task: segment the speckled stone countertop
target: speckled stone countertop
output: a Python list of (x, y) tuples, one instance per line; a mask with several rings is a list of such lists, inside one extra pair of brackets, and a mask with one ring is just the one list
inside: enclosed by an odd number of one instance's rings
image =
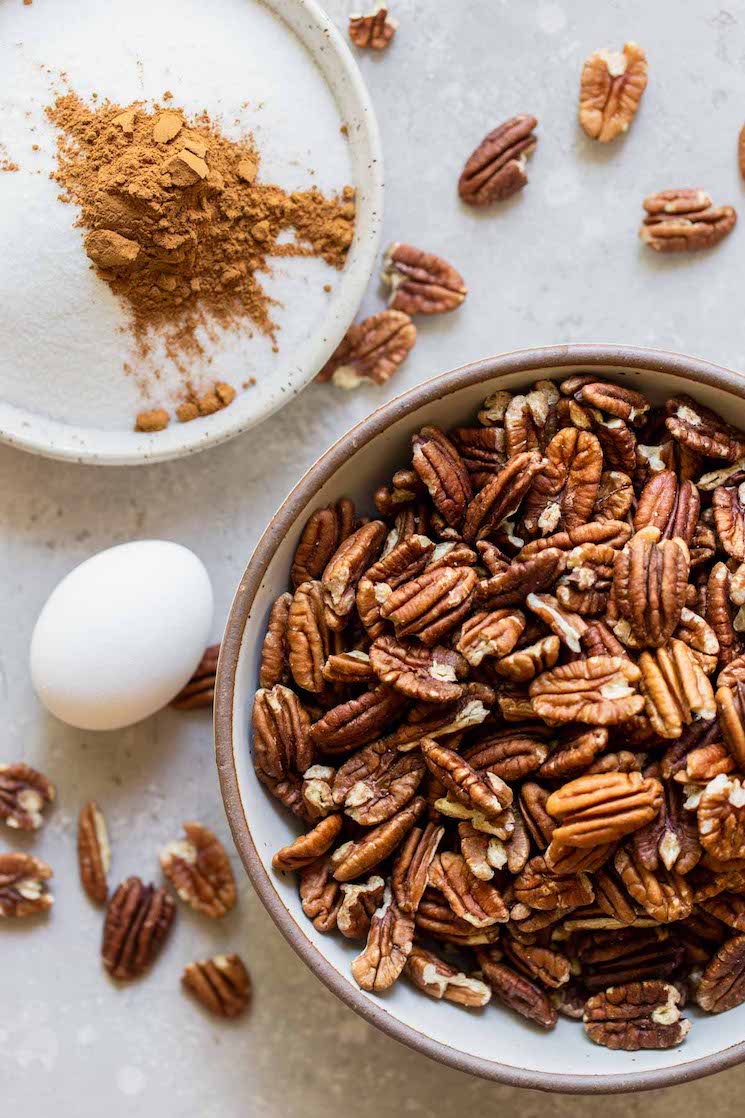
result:
[[(240, 872), (240, 904), (226, 921), (212, 924), (181, 908), (173, 937), (150, 977), (121, 991), (105, 980), (98, 958), (100, 918), (78, 890), (73, 846), (78, 806), (94, 794), (109, 814), (114, 848), (113, 876), (158, 874), (157, 852), (187, 818), (199, 818), (229, 841), (217, 784), (208, 716), (167, 712), (132, 730), (113, 735), (79, 734), (47, 718), (33, 698), (26, 654), (33, 622), (50, 589), (71, 567), (102, 547), (142, 536), (178, 540), (204, 559), (216, 588), (215, 640), (249, 553), (279, 502), (321, 450), (380, 402), (444, 369), (512, 348), (566, 341), (624, 342), (680, 350), (737, 368), (743, 364), (741, 293), (742, 229), (707, 256), (658, 260), (635, 239), (644, 195), (669, 186), (706, 186), (717, 201), (741, 207), (743, 193), (735, 158), (736, 136), (745, 116), (745, 3), (555, 0), (392, 0), (401, 30), (386, 56), (360, 58), (379, 113), (386, 153), (386, 234), (441, 253), (463, 271), (471, 292), (456, 315), (421, 324), (417, 347), (393, 384), (348, 395), (315, 386), (254, 433), (194, 458), (157, 467), (110, 470), (61, 465), (0, 447), (0, 702), (4, 758), (27, 760), (45, 770), (59, 787), (59, 803), (40, 837), (12, 845), (32, 849), (54, 864), (57, 903), (48, 923), (1, 929), (0, 1113), (69, 1118), (123, 1118), (132, 1114), (170, 1118), (314, 1118), (350, 1110), (359, 1118), (389, 1115), (558, 1114), (655, 1115), (711, 1112), (722, 1118), (741, 1110), (745, 1067), (679, 1089), (602, 1100), (552, 1097), (491, 1085), (440, 1067), (376, 1032), (328, 993), (284, 943)], [(629, 136), (604, 151), (584, 139), (574, 118), (581, 61), (596, 46), (620, 46), (631, 37), (648, 51), (651, 83)], [(454, 185), (464, 159), (488, 129), (517, 111), (538, 116), (540, 141), (523, 194), (489, 214), (468, 211), (458, 203)], [(183, 963), (227, 947), (241, 950), (253, 974), (256, 995), (251, 1015), (238, 1025), (213, 1024), (181, 994), (178, 980)], [(352, 3), (328, 0), (330, 14), (343, 23)], [(373, 282), (364, 309), (379, 308), (382, 296)]]

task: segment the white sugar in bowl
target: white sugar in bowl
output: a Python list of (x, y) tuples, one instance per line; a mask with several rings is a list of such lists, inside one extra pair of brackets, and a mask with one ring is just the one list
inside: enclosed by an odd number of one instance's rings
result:
[(208, 573), (197, 555), (181, 545), (159, 540), (129, 542), (98, 553), (71, 571), (55, 588), (40, 613), (32, 637), (30, 655), (31, 676), (36, 693), (48, 710), (66, 723), (84, 730), (115, 730), (142, 720), (167, 705), (190, 679), (209, 640), (213, 614), (213, 595)]

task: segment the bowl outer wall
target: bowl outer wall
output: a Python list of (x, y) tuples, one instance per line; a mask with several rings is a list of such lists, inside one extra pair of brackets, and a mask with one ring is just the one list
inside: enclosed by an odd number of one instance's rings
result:
[[(237, 685), (241, 653), (246, 651), (245, 629), (263, 636), (266, 615), (251, 618), (252, 609), (276, 552), (294, 528), (298, 531), (320, 492), (357, 452), (407, 417), (412, 430), (422, 423), (411, 413), (470, 387), (488, 382), (488, 391), (495, 391), (501, 378), (521, 377), (526, 384), (539, 376), (582, 367), (627, 377), (659, 373), (681, 381), (674, 390), (701, 396), (711, 405), (722, 391), (737, 400), (745, 423), (745, 380), (732, 371), (675, 353), (613, 345), (567, 345), (518, 351), (477, 362), (442, 375), (385, 404), (336, 442), (308, 471), (278, 510), (260, 541), (239, 585), (228, 620), (217, 672), (215, 707), (216, 757), (226, 813), (239, 854), (262, 901), (285, 938), (327, 987), (369, 1022), (410, 1047), (456, 1069), (515, 1086), (570, 1093), (615, 1093), (664, 1087), (717, 1072), (745, 1060), (745, 1041), (741, 1040), (698, 1058), (686, 1060), (683, 1045), (681, 1062), (662, 1067), (634, 1068), (634, 1064), (669, 1058), (667, 1053), (613, 1053), (614, 1062), (624, 1060), (624, 1071), (577, 1074), (515, 1066), (478, 1056), (436, 1039), (400, 1019), (386, 1008), (387, 1002), (362, 992), (331, 962), (311, 938), (312, 926), (299, 923), (283, 901), (275, 876), (268, 871), (272, 851), (260, 853), (246, 817), (238, 770), (248, 751), (247, 734), (235, 730), (253, 695)], [(588, 1044), (589, 1064), (605, 1062), (607, 1051)], [(292, 838), (288, 822), (277, 836), (276, 847)], [(514, 1026), (524, 1028), (526, 1042), (535, 1034), (517, 1018)], [(447, 1008), (418, 994), (424, 1004), (440, 1010)], [(741, 1036), (745, 1035), (745, 1006), (738, 1021)], [(341, 489), (322, 498), (323, 503), (341, 495)], [(695, 1020), (694, 1028), (706, 1027), (706, 1020)], [(244, 751), (237, 767), (235, 749)], [(719, 397), (719, 408), (731, 414)]]

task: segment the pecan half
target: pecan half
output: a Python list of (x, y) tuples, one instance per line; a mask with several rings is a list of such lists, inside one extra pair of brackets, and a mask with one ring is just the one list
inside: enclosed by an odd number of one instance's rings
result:
[(576, 612), (583, 616), (596, 615), (605, 609), (612, 584), (616, 551), (607, 544), (587, 543), (571, 550), (566, 555), (566, 568), (557, 585), (556, 594), (559, 605), (568, 612)]
[(459, 803), (489, 818), (498, 818), (512, 802), (513, 796), (511, 789), (495, 774), (488, 771), (478, 772), (466, 761), (452, 750), (436, 742), (425, 739), (420, 745), (428, 768), (435, 778), (441, 782), (451, 796)]
[(477, 573), (470, 567), (447, 567), (428, 570), (396, 589), (381, 605), (381, 616), (393, 624), (398, 638), (416, 636), (429, 647), (435, 645), (460, 622), (468, 611), (478, 580)]
[(294, 554), (291, 570), (291, 581), (295, 590), (306, 582), (318, 581), (322, 576), (327, 564), (339, 546), (353, 532), (355, 516), (355, 505), (349, 498), (343, 498), (336, 503), (314, 511), (306, 522)]
[(693, 906), (692, 890), (683, 876), (667, 869), (661, 865), (653, 872), (645, 867), (633, 851), (623, 848), (616, 851), (614, 864), (629, 895), (655, 920), (661, 923), (669, 923), (686, 918), (691, 914)]
[(450, 527), (460, 527), (472, 496), (472, 488), (469, 474), (456, 448), (438, 427), (425, 427), (412, 439), (413, 455), (412, 460), (414, 468), (429, 492), (435, 507)]
[(277, 852), (272, 859), (273, 868), (280, 871), (296, 871), (309, 865), (325, 854), (334, 843), (342, 828), (343, 820), (341, 814), (331, 814), (319, 821), (311, 830)]
[(527, 683), (542, 673), (554, 667), (558, 660), (561, 646), (559, 639), (555, 634), (540, 638), (536, 643), (519, 649), (495, 662), (493, 668), (498, 674), (515, 683)]
[(179, 898), (204, 915), (214, 918), (225, 916), (234, 906), (237, 896), (235, 882), (229, 859), (220, 841), (207, 827), (194, 821), (183, 824), (185, 839), (180, 839), (166, 845), (160, 855), (161, 868), (173, 886)]
[(395, 589), (422, 573), (435, 550), (435, 544), (425, 536), (413, 533), (396, 544), (365, 572), (357, 585), (356, 604), (360, 619), (369, 636), (374, 639), (383, 633), (385, 626), (380, 614), (380, 607)]
[(446, 851), (435, 857), (429, 872), (429, 882), (440, 891), (456, 916), (477, 928), (483, 928), (499, 923), (505, 923), (509, 918), (509, 912), (499, 891), (489, 882), (473, 874), (462, 855)]
[(538, 473), (524, 502), (523, 523), (528, 533), (546, 536), (559, 530), (572, 530), (587, 522), (591, 517), (598, 492), (603, 465), (603, 455), (597, 438), (592, 433), (569, 427), (558, 432), (548, 445), (545, 452), (546, 462)]
[(251, 996), (251, 984), (249, 975), (240, 957), (235, 954), (226, 955), (220, 954), (208, 959), (191, 963), (184, 968), (181, 980), (183, 987), (188, 991), (210, 1012), (216, 1016), (224, 1018), (234, 1018), (240, 1016), (248, 1007)]
[(372, 916), (383, 900), (386, 886), (382, 877), (374, 875), (365, 882), (355, 884), (349, 883), (340, 886), (342, 900), (336, 915), (336, 926), (345, 937), (351, 939), (366, 940), (369, 933)]
[(48, 891), (47, 882), (53, 875), (51, 867), (40, 859), (24, 852), (0, 852), (0, 918), (27, 918), (37, 916), (47, 911), (52, 907), (54, 898)]
[(409, 832), (393, 867), (391, 878), (394, 899), (401, 911), (414, 914), (417, 910), (429, 881), (431, 867), (444, 834), (444, 829), (431, 822), (423, 829), (416, 826)]
[(356, 822), (365, 826), (375, 825), (388, 819), (412, 799), (424, 775), (425, 767), (421, 754), (415, 752), (402, 754), (388, 746), (384, 740), (368, 746), (348, 759), (339, 769), (334, 778), (332, 796), (334, 804), (343, 808), (346, 814)]
[(464, 678), (468, 669), (467, 663), (457, 651), (440, 646), (429, 648), (400, 642), (389, 636), (381, 636), (370, 646), (370, 662), (379, 680), (412, 699), (432, 703), (446, 703), (455, 701), (463, 695), (465, 686), (457, 681)]
[(549, 750), (545, 728), (538, 724), (533, 727), (529, 725), (497, 730), (492, 729), (478, 735), (477, 741), (463, 752), (462, 756), (477, 771), (488, 770), (509, 782), (518, 781), (538, 769), (547, 758)]
[(632, 481), (628, 474), (617, 470), (604, 470), (601, 475), (598, 491), (593, 511), (593, 518), (603, 520), (624, 520), (631, 510), (634, 500), (634, 493)]
[(562, 987), (569, 981), (571, 974), (570, 960), (559, 952), (536, 945), (523, 944), (512, 938), (504, 941), (505, 953), (514, 966), (531, 978), (535, 978), (545, 986), (554, 989)]
[(402, 972), (413, 945), (414, 923), (413, 915), (401, 912), (392, 897), (390, 888), (387, 888), (381, 906), (372, 916), (366, 947), (362, 954), (353, 961), (351, 968), (353, 976), (363, 990), (379, 992), (391, 988)]
[(728, 891), (724, 891), (715, 896), (700, 902), (700, 907), (708, 914), (738, 932), (745, 932), (745, 897)]
[(89, 898), (96, 904), (104, 904), (108, 896), (107, 876), (110, 866), (110, 845), (104, 816), (95, 801), (91, 801), (81, 809), (78, 825), (77, 845), (79, 873), (82, 886)]
[(259, 678), (260, 687), (270, 689), (277, 684), (287, 684), (290, 680), (288, 635), (290, 606), (293, 600), (293, 595), (287, 591), (273, 603), (269, 617), (267, 631), (262, 645)]
[(740, 771), (745, 771), (745, 682), (739, 679), (730, 686), (719, 686), (715, 696), (719, 726), (730, 753)]
[(171, 703), (174, 708), (182, 710), (189, 710), (213, 706), (215, 682), (220, 647), (219, 643), (207, 647), (190, 680)]
[(526, 185), (525, 163), (527, 158), (535, 149), (537, 140), (533, 132), (538, 123), (535, 117), (523, 113), (506, 121), (489, 133), (468, 159), (459, 180), (458, 189), (461, 199), (470, 205), (482, 206), (508, 198)]
[(726, 553), (741, 562), (745, 557), (745, 482), (736, 487), (721, 486), (716, 488), (712, 496), (712, 505), (717, 534)]
[(689, 550), (682, 538), (661, 539), (660, 528), (650, 525), (637, 531), (615, 560), (613, 583), (614, 605), (620, 620), (613, 625), (616, 636), (630, 647), (658, 647), (666, 643), (677, 628), (684, 604), (690, 566)]
[(511, 652), (525, 628), (525, 617), (519, 610), (498, 609), (490, 612), (482, 611), (475, 613), (463, 623), (457, 642), (456, 647), (472, 667), (476, 667), (487, 657), (501, 658)]
[(376, 51), (382, 51), (389, 45), (396, 32), (398, 25), (397, 21), (390, 16), (386, 4), (382, 2), (377, 4), (372, 12), (365, 14), (350, 14), (348, 28), (349, 36), (354, 45), (361, 49), (370, 48)]
[(695, 816), (683, 810), (680, 792), (671, 781), (664, 785), (664, 798), (659, 814), (644, 827), (635, 832), (632, 839), (635, 859), (646, 869), (655, 873), (662, 864), (668, 870), (683, 875), (688, 874), (698, 862), (702, 853), (698, 837)]
[(375, 680), (376, 676), (370, 663), (369, 653), (356, 649), (348, 652), (330, 655), (323, 669), (323, 678), (330, 683), (340, 683), (348, 685), (359, 684), (367, 684)]
[(591, 765), (594, 759), (606, 748), (608, 741), (608, 731), (599, 727), (576, 733), (570, 733), (557, 741), (556, 746), (538, 770), (538, 775), (549, 780), (563, 779), (580, 775)]
[(270, 690), (259, 689), (255, 697), (252, 717), (254, 764), (258, 779), (289, 809), (302, 816), (306, 811), (301, 798), (301, 775), (313, 764), (315, 749), (310, 736), (310, 718), (296, 695), (287, 687), (277, 685)]
[(704, 190), (667, 190), (648, 196), (643, 203), (646, 214), (639, 233), (641, 240), (648, 246), (658, 252), (696, 251), (712, 247), (722, 240), (734, 228), (737, 218), (735, 210), (730, 206), (715, 207), (710, 196)]
[(393, 817), (365, 833), (358, 839), (345, 843), (335, 851), (331, 858), (331, 864), (334, 878), (340, 882), (353, 881), (369, 871), (390, 855), (399, 845), (425, 810), (426, 802), (422, 797), (416, 797)]
[(502, 840), (476, 828), (470, 820), (462, 820), (458, 825), (461, 853), (471, 873), (477, 878), (483, 881), (489, 881), (494, 877), (495, 871), (507, 864), (507, 849)]
[(551, 794), (546, 804), (548, 813), (562, 822), (553, 834), (553, 841), (565, 846), (589, 847), (610, 843), (640, 828), (657, 814), (662, 803), (662, 786), (658, 780), (635, 773), (616, 773), (585, 775), (570, 782)]
[(506, 965), (497, 961), (489, 951), (477, 950), (477, 957), (485, 980), (498, 1000), (511, 1009), (546, 1029), (555, 1027), (557, 1020), (557, 1013), (548, 996), (532, 981)]
[(696, 992), (696, 1000), (699, 1006), (707, 1011), (717, 1013), (731, 1009), (745, 1001), (745, 935), (736, 935), (723, 944), (713, 957), (703, 973)]
[(323, 857), (316, 862), (303, 868), (300, 873), (299, 891), (303, 912), (311, 920), (318, 931), (325, 933), (333, 930), (337, 924), (337, 916), (342, 900), (339, 883), (333, 878), (329, 858)]
[(722, 773), (707, 784), (699, 800), (697, 811), (699, 837), (704, 850), (723, 862), (731, 861), (742, 857), (745, 849), (745, 787), (739, 778)]
[(0, 765), (0, 818), (8, 827), (28, 831), (40, 829), (44, 821), (43, 814), (46, 807), (55, 801), (56, 791), (54, 785), (41, 773), (27, 764), (19, 763)]
[(647, 65), (645, 52), (635, 42), (627, 42), (621, 52), (603, 49), (593, 52), (584, 63), (581, 77), (579, 107), (579, 121), (584, 131), (589, 137), (602, 143), (608, 143), (627, 130), (633, 119), (647, 84)]
[(406, 702), (405, 697), (394, 690), (381, 685), (370, 691), (336, 706), (310, 727), (310, 737), (325, 753), (334, 754), (349, 752), (377, 738), (380, 734), (401, 711)]
[(682, 1042), (690, 1029), (690, 1021), (680, 1017), (679, 1005), (682, 996), (674, 985), (652, 980), (612, 987), (592, 996), (586, 1003), (583, 1019), (585, 1030), (594, 1043), (614, 1050), (637, 1051), (645, 1049), (664, 1049), (674, 1047)]
[(681, 394), (668, 400), (666, 406), (667, 413), (666, 426), (673, 438), (692, 451), (703, 456), (718, 458), (733, 463), (745, 457), (745, 440), (739, 431), (725, 422), (719, 414), (697, 402), (687, 395)]
[(287, 637), (289, 648), (289, 662), (293, 677), (298, 686), (310, 692), (320, 692), (324, 690), (323, 668), (330, 651), (330, 635), (321, 582), (315, 581), (302, 584), (296, 591), (289, 608)]
[(540, 855), (531, 859), (523, 870), (515, 879), (513, 883), (514, 895), (517, 902), (530, 908), (542, 911), (569, 910), (590, 904), (594, 898), (594, 892), (589, 877), (584, 873), (568, 875), (558, 875), (550, 869), (544, 856)]
[(490, 536), (514, 513), (546, 465), (546, 461), (538, 450), (531, 450), (513, 456), (499, 473), (488, 481), (469, 503), (463, 526), (463, 536), (466, 541), (471, 542)]
[[(357, 584), (364, 573), (377, 558), (383, 546), (387, 532), (383, 521), (369, 521), (348, 537), (340, 546), (326, 566), (321, 581), (327, 626), (336, 631), (341, 630), (345, 625), (354, 605)], [(291, 608), (291, 625), (290, 640), (292, 649), (292, 626), (293, 616)]]
[(388, 309), (371, 316), (352, 326), (316, 378), (321, 383), (331, 380), (336, 387), (349, 390), (359, 387), (362, 383), (373, 383), (379, 385), (386, 383), (409, 354), (416, 341), (416, 328), (409, 315), (397, 310)]
[(476, 589), (476, 600), (490, 609), (506, 608), (510, 606), (521, 605), (526, 601), (528, 594), (542, 591), (553, 585), (565, 566), (565, 553), (557, 548), (547, 548), (521, 561), (514, 560), (507, 569), (479, 582)]
[(419, 906), (415, 919), (415, 927), (419, 933), (440, 941), (462, 947), (470, 947), (493, 943), (499, 938), (500, 926), (495, 924), (481, 929), (477, 929), (455, 915), (440, 893), (432, 888), (428, 888)]
[(680, 736), (683, 726), (696, 719), (712, 719), (716, 713), (713, 689), (700, 664), (691, 650), (684, 642), (673, 638), (665, 648), (657, 648), (654, 654), (648, 651), (643, 652), (638, 660), (641, 673), (641, 684), (645, 699), (646, 711), (655, 732), (664, 738), (675, 738)]
[(691, 544), (698, 521), (700, 508), (700, 498), (697, 488), (691, 481), (679, 479), (672, 470), (663, 470), (652, 477), (646, 484), (640, 494), (634, 520), (635, 531), (651, 526), (658, 528), (663, 539), (681, 538), (686, 544)]
[(394, 243), (385, 251), (382, 281), (390, 287), (389, 307), (410, 314), (437, 314), (454, 310), (465, 300), (467, 290), (462, 277), (449, 263), (437, 255), (425, 252), (409, 244)]
[(487, 984), (459, 970), (438, 956), (415, 943), (410, 953), (404, 969), (405, 976), (420, 990), (436, 1000), (445, 1000), (470, 1008), (484, 1007), (491, 1000), (492, 992)]
[(175, 903), (166, 889), (144, 884), (138, 877), (130, 877), (120, 884), (111, 898), (106, 912), (102, 943), (102, 957), (104, 966), (113, 979), (128, 981), (141, 976), (155, 961), (170, 931), (176, 912)]
[(550, 723), (584, 722), (602, 726), (619, 723), (640, 712), (644, 705), (644, 699), (633, 687), (642, 677), (639, 668), (629, 660), (621, 657), (592, 656), (544, 672), (531, 683), (529, 693), (535, 713)]

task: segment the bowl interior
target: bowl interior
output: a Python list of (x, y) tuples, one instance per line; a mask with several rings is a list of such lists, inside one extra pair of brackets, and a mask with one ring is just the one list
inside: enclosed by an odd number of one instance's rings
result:
[[(257, 781), (250, 757), (250, 709), (257, 684), (261, 642), (273, 600), (286, 589), (293, 552), (306, 518), (313, 509), (349, 494), (363, 511), (373, 511), (369, 495), (408, 459), (411, 434), (427, 422), (445, 427), (471, 420), (484, 397), (497, 388), (520, 389), (540, 377), (561, 378), (580, 363), (561, 368), (547, 364), (458, 387), (398, 418), (355, 451), (316, 489), (314, 478), (334, 466), (323, 459), (300, 485), (299, 505), (290, 498), (265, 537), (241, 585), (228, 628), (221, 667), (217, 720), (218, 752), (228, 812), (240, 852), (265, 904), (293, 945), (323, 980), (353, 1007), (397, 1037), (466, 1070), (519, 1084), (568, 1090), (618, 1090), (657, 1085), (703, 1074), (745, 1056), (732, 1050), (745, 1039), (745, 1005), (719, 1017), (700, 1014), (694, 1007), (685, 1010), (694, 1025), (681, 1049), (632, 1053), (612, 1052), (591, 1044), (579, 1024), (560, 1018), (557, 1029), (549, 1034), (495, 1004), (475, 1013), (429, 999), (402, 980), (381, 998), (359, 991), (350, 974), (350, 963), (361, 947), (338, 936), (321, 935), (302, 913), (294, 875), (279, 875), (271, 869), (271, 856), (298, 833), (297, 825)], [(646, 392), (656, 403), (685, 390), (745, 428), (745, 386), (738, 395), (714, 384), (685, 383), (676, 372), (618, 366), (596, 370)], [(236, 656), (232, 712), (219, 710), (233, 684), (228, 676)], [(240, 600), (257, 586), (248, 617), (241, 613)], [(223, 733), (232, 718), (232, 750)], [(383, 410), (387, 413), (406, 402), (406, 397)]]

